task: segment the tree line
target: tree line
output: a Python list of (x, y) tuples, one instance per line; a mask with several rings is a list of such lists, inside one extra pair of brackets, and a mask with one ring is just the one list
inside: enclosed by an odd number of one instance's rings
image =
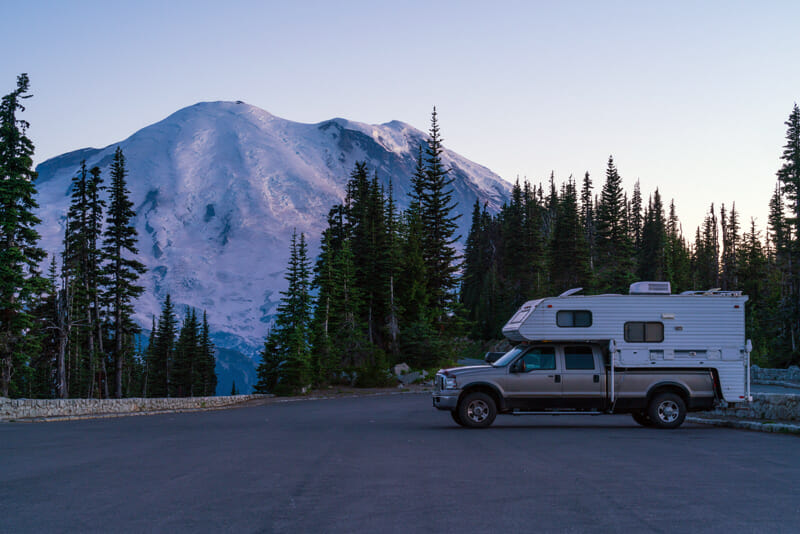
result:
[(762, 237), (753, 220), (743, 229), (735, 204), (711, 206), (692, 239), (684, 236), (673, 199), (667, 207), (657, 189), (645, 199), (637, 181), (629, 195), (612, 156), (608, 160), (605, 178), (598, 194), (588, 171), (579, 183), (571, 177), (558, 187), (552, 174), (548, 184), (515, 183), (509, 200), (496, 215), (476, 201), (462, 257), (456, 253), (456, 218), (451, 179), (441, 160), (442, 140), (434, 108), (427, 146), (419, 148), (408, 209), (399, 214), (390, 188), (386, 191), (362, 161), (356, 164), (348, 182), (345, 202), (330, 209), (319, 256), (312, 271), (304, 235), (293, 235), (287, 279), (288, 285), (262, 353), (257, 392), (297, 393), (307, 387), (346, 382), (365, 385), (382, 385), (389, 364), (404, 361), (418, 367), (434, 367), (458, 355), (465, 338), (478, 343), (502, 338), (501, 328), (514, 311), (526, 301), (581, 287), (588, 293), (627, 293), (630, 283), (640, 280), (670, 280), (674, 292), (716, 289), (741, 291), (748, 295), (745, 333), (754, 343), (753, 361), (775, 367), (800, 362), (800, 112), (796, 104), (786, 124), (787, 133), (766, 235)]
[[(133, 302), (145, 291), (138, 281), (147, 269), (136, 260), (138, 235), (133, 223), (135, 215), (126, 180), (128, 173), (122, 148), (116, 148), (109, 172), (110, 184), (106, 187), (99, 167), (88, 168), (83, 160), (70, 186), (70, 205), (67, 212), (60, 268), (56, 256), (52, 256), (47, 276), (38, 271), (47, 254), (37, 244), (39, 239), (35, 182), (36, 174), (32, 169), (33, 144), (26, 134), (29, 123), (16, 117), (24, 108), (23, 101), (30, 97), (28, 75), (19, 75), (16, 90), (4, 97), (0, 106), (0, 283), (0, 396), (39, 398), (213, 395), (216, 384), (213, 349), (204, 312), (202, 326), (194, 310), (188, 310), (180, 332), (154, 328), (146, 350), (136, 342), (141, 330), (133, 320)], [(175, 320), (171, 309), (159, 320), (159, 325)]]
[(453, 199), (452, 178), (442, 162), (442, 140), (436, 111), (434, 107), (427, 144), (418, 148), (408, 208), (402, 212), (397, 208), (391, 184), (385, 189), (364, 162), (357, 162), (347, 183), (345, 201), (331, 208), (321, 237), (320, 252), (313, 268), (307, 254), (308, 245), (303, 234), (292, 236), (287, 276), (288, 288), (283, 294), (275, 322), (265, 342), (256, 390), (260, 392), (295, 393), (306, 387), (350, 382), (364, 387), (388, 384), (387, 369), (390, 363), (401, 360), (420, 367), (432, 365), (454, 355), (452, 337), (464, 330), (457, 296), (459, 263), (455, 246), (458, 214)]

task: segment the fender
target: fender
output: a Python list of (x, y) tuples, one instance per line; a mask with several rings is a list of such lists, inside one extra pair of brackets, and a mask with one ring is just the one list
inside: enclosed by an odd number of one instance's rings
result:
[(463, 396), (467, 393), (474, 390), (491, 390), (498, 402), (497, 410), (500, 411), (504, 409), (506, 404), (505, 397), (498, 385), (494, 383), (485, 381), (477, 381), (475, 382), (471, 382), (461, 387), (461, 392), (459, 395), (459, 403)]
[(687, 404), (692, 397), (688, 387), (683, 383), (674, 380), (672, 381), (662, 381), (652, 385), (647, 391), (646, 396), (648, 403), (654, 394), (654, 392), (661, 388), (668, 389), (677, 389), (681, 391)]

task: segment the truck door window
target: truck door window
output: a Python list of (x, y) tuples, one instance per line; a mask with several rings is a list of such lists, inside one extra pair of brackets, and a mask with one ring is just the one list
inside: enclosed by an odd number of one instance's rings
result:
[(585, 310), (561, 310), (556, 313), (557, 326), (562, 327), (588, 327), (592, 326), (592, 315), (591, 311)]
[(591, 347), (572, 346), (572, 347), (568, 346), (564, 348), (565, 368), (568, 370), (595, 370), (595, 364), (593, 352)]
[(624, 338), (626, 342), (662, 342), (664, 339), (664, 330), (663, 323), (657, 322), (627, 322), (624, 326)]
[(555, 351), (554, 347), (540, 347), (529, 350), (522, 358), (525, 372), (536, 370), (552, 370), (556, 368), (555, 363)]

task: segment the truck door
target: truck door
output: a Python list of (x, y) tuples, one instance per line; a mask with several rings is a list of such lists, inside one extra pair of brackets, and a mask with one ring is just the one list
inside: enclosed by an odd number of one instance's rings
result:
[(563, 350), (562, 385), (562, 407), (578, 409), (603, 409), (605, 404), (605, 372), (599, 361), (599, 354), (595, 355), (596, 349), (591, 346), (582, 345), (564, 345)]
[(545, 346), (531, 348), (515, 362), (511, 364), (504, 385), (507, 401), (510, 407), (522, 410), (538, 410), (557, 407), (561, 396), (561, 376), (554, 346)]

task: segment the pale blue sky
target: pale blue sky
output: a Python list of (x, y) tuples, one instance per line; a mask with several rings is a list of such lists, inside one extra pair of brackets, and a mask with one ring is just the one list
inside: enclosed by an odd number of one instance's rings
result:
[(34, 98), (28, 101), (31, 136), (37, 148), (36, 162), (79, 148), (105, 146), (200, 100), (243, 100), (289, 120), (315, 123), (337, 116), (372, 124), (398, 119), (427, 131), (432, 106), (437, 105), (446, 146), (513, 181), (518, 175), (538, 183), (554, 171), (558, 181), (590, 171), (598, 192), (603, 182), (607, 158), (612, 153), (628, 190), (639, 177), (645, 196), (658, 187), (667, 201), (674, 197), (685, 232), (691, 237), (711, 202), (736, 203), (745, 226), (752, 215), (763, 229), (785, 133), (784, 123), (795, 101), (800, 101), (800, 2), (676, 2), (368, 1), (135, 1), (0, 1), (0, 16), (4, 21), (0, 42), (0, 94), (13, 89), (17, 73), (29, 72)]

